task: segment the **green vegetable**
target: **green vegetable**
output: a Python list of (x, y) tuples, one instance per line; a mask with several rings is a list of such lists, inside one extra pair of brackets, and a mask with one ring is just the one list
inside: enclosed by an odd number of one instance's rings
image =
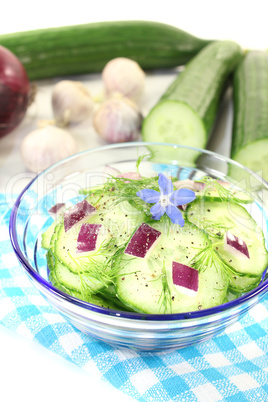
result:
[[(200, 51), (198, 55), (193, 58), (182, 73), (178, 76), (144, 120), (142, 128), (143, 141), (165, 142), (202, 148), (206, 147), (218, 110), (220, 100), (226, 85), (227, 80), (242, 56), (242, 51), (239, 45), (234, 42), (228, 41), (219, 41), (210, 44)], [(181, 157), (181, 160), (195, 159), (197, 155), (193, 152), (190, 157), (184, 150), (178, 156), (178, 150), (174, 150), (174, 157)]]
[[(137, 195), (137, 191), (142, 189), (159, 190), (157, 176), (149, 178), (145, 177), (135, 180), (112, 176), (104, 184), (84, 191), (86, 198), (96, 209), (96, 213), (79, 222), (70, 230), (65, 231), (62, 216), (50, 226), (42, 236), (42, 245), (48, 249), (47, 259), (51, 283), (64, 292), (94, 304), (110, 308), (151, 314), (185, 312), (200, 310), (222, 304), (231, 298), (236, 297), (258, 285), (268, 262), (268, 255), (265, 245), (264, 234), (255, 221), (244, 206), (243, 197), (238, 197), (231, 187), (222, 186), (217, 180), (207, 177), (197, 183), (209, 186), (216, 192), (216, 196), (199, 195), (195, 201), (191, 202), (183, 213), (185, 220), (185, 226), (172, 224), (166, 214), (159, 220), (154, 220), (150, 211), (152, 204), (144, 201)], [(86, 253), (77, 253), (77, 241), (81, 226), (85, 222), (102, 224), (96, 249)], [(173, 280), (173, 261), (198, 271), (198, 289), (191, 293), (185, 288)], [(160, 234), (147, 251), (145, 257), (141, 257), (144, 243), (136, 239), (133, 244), (133, 236), (144, 222)], [(226, 231), (244, 241), (248, 249), (249, 257), (226, 248)], [(129, 253), (127, 249), (132, 240), (132, 251), (138, 246), (137, 253)], [(151, 244), (149, 237), (146, 244)], [(174, 186), (179, 182), (173, 181)]]
[(41, 79), (49, 77), (89, 73), (101, 72), (107, 62), (116, 57), (125, 57), (135, 60), (144, 69), (151, 69), (175, 67), (186, 63), (211, 41), (198, 38), (175, 27), (156, 22), (146, 21), (118, 21), (114, 22), (105, 22), (36, 30), (2, 35), (0, 37), (0, 44), (11, 50), (22, 62), (31, 80)]
[[(254, 171), (262, 175), (264, 179), (268, 180), (268, 53), (264, 51), (250, 51), (245, 56), (241, 62), (235, 70), (233, 84), (234, 112), (231, 153), (232, 160), (233, 159)], [(231, 174), (235, 175), (233, 169)]]
[[(230, 289), (236, 292), (242, 292), (247, 291), (256, 286), (260, 281), (262, 275), (268, 264), (268, 254), (266, 249), (264, 236), (262, 231), (248, 212), (239, 202), (235, 202), (235, 198), (231, 196), (229, 200), (224, 199), (221, 201), (211, 201), (208, 199), (199, 199), (189, 205), (187, 212), (187, 216), (190, 222), (191, 222), (201, 229), (205, 230), (209, 235), (209, 237), (218, 253), (225, 264), (225, 268), (229, 271), (230, 281)], [(231, 255), (225, 248), (223, 239), (224, 234), (228, 229), (231, 233), (245, 241), (249, 250), (250, 258), (243, 258), (243, 256)]]

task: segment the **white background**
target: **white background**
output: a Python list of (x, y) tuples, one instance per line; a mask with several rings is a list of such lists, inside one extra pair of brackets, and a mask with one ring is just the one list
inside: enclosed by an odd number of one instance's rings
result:
[[(49, 1), (6, 0), (1, 3), (0, 20), (0, 34), (10, 32), (25, 30), (109, 20), (125, 20), (130, 19), (153, 20), (171, 24), (203, 38), (222, 39), (232, 39), (240, 43), (243, 48), (250, 48), (267, 49), (268, 45), (267, 1), (228, 0), (222, 1), (194, 0), (174, 1), (168, 0), (160, 1), (132, 0), (83, 1), (79, 0), (71, 1)], [(10, 402), (24, 400), (28, 402), (39, 401), (63, 401), (67, 402), (76, 400), (93, 401), (131, 401), (132, 399), (108, 385), (89, 375), (60, 357), (8, 330), (0, 326), (0, 399), (4, 402)]]

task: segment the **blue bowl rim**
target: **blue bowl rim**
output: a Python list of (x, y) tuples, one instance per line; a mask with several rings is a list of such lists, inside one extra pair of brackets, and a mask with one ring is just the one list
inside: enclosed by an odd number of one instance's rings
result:
[(255, 299), (259, 296), (263, 297), (268, 290), (268, 278), (255, 288), (238, 298), (212, 308), (184, 313), (160, 314), (153, 314), (130, 312), (110, 309), (92, 304), (81, 300), (59, 290), (35, 271), (24, 256), (17, 239), (16, 232), (16, 226), (17, 212), (19, 208), (21, 200), (27, 191), (36, 180), (41, 176), (60, 165), (66, 162), (85, 154), (104, 151), (109, 149), (130, 147), (161, 146), (187, 149), (209, 155), (219, 159), (225, 162), (230, 163), (246, 171), (255, 177), (268, 188), (268, 183), (259, 175), (237, 162), (229, 158), (209, 150), (201, 149), (193, 147), (169, 143), (153, 142), (145, 142), (140, 141), (134, 142), (115, 144), (111, 144), (83, 151), (75, 154), (51, 166), (40, 173), (29, 182), (18, 196), (12, 208), (9, 225), (9, 231), (11, 243), (15, 253), (20, 263), (33, 280), (38, 282), (44, 288), (56, 296), (75, 305), (94, 312), (110, 316), (120, 317), (133, 320), (152, 321), (178, 321), (205, 318), (230, 310), (243, 305), (249, 301)]

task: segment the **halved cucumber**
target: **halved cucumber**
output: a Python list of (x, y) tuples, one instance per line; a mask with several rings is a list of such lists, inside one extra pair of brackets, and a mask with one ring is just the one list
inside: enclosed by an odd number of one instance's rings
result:
[[(234, 75), (233, 86), (234, 108), (234, 116), (232, 137), (231, 156), (233, 159), (257, 173), (267, 180), (268, 178), (268, 115), (267, 111), (268, 107), (268, 55), (267, 51), (249, 51), (237, 66)], [(236, 179), (243, 178), (243, 172), (233, 167), (230, 172)]]
[[(186, 66), (184, 71), (178, 75), (176, 79), (167, 90), (159, 101), (152, 109), (144, 120), (142, 127), (142, 135), (144, 141), (161, 142), (192, 146), (192, 147), (205, 148), (215, 121), (221, 97), (225, 89), (227, 80), (242, 56), (242, 51), (239, 45), (234, 42), (228, 41), (219, 41), (208, 45), (193, 58)], [(177, 149), (171, 151), (170, 157), (183, 162), (187, 161), (191, 163), (195, 160), (198, 154), (182, 150), (179, 154)]]

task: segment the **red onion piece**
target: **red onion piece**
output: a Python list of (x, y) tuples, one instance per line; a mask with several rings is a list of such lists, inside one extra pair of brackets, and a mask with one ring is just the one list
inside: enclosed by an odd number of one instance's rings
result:
[(24, 117), (28, 106), (30, 95), (30, 84), (24, 67), (14, 54), (4, 47), (0, 46), (0, 137), (12, 131), (16, 127), (17, 127)]
[(58, 214), (60, 210), (62, 210), (65, 205), (65, 203), (58, 203), (56, 204), (50, 208), (48, 212), (53, 215), (54, 215)]
[(95, 207), (90, 204), (89, 204), (87, 200), (83, 200), (75, 205), (64, 212), (64, 224), (65, 232), (66, 232), (72, 228), (75, 224), (79, 222), (86, 217), (92, 214), (96, 211)]
[(100, 224), (92, 224), (86, 223), (81, 226), (78, 236), (77, 243), (77, 252), (79, 253), (84, 252), (88, 252), (92, 251), (96, 249), (96, 246), (98, 234), (102, 225)]
[(244, 241), (233, 234), (231, 232), (227, 231), (225, 234), (224, 239), (225, 243), (224, 246), (225, 250), (238, 257), (241, 257), (241, 255), (245, 256), (250, 259), (248, 248), (245, 242)]
[(181, 292), (189, 296), (195, 296), (198, 290), (199, 282), (199, 274), (198, 270), (195, 269), (186, 265), (173, 261), (172, 264), (172, 277), (174, 285), (178, 286)]
[(144, 258), (149, 250), (155, 243), (158, 238), (161, 234), (161, 232), (144, 223), (141, 224), (141, 225), (136, 231), (130, 240), (125, 250), (125, 254), (129, 254), (137, 257)]

